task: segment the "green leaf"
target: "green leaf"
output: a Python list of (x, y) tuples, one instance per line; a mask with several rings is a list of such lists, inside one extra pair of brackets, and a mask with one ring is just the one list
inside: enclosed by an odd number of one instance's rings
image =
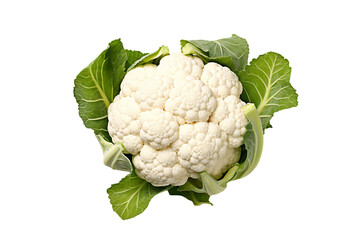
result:
[(109, 48), (101, 53), (98, 57), (79, 73), (74, 82), (74, 95), (78, 104), (79, 114), (82, 119), (85, 126), (94, 130), (96, 134), (101, 134), (108, 140), (110, 140), (107, 129), (108, 120), (107, 117), (107, 109), (113, 99), (119, 92), (119, 86), (125, 72), (126, 55), (120, 40), (111, 41)]
[(122, 143), (120, 143), (114, 144), (104, 139), (104, 137), (100, 135), (96, 135), (97, 139), (99, 142), (102, 148), (103, 152), (103, 160), (105, 165), (111, 167), (112, 169), (130, 172), (134, 169), (133, 168), (131, 162), (124, 154), (125, 148)]
[(213, 177), (206, 172), (200, 172), (200, 180), (190, 179), (183, 185), (178, 188), (178, 191), (183, 192), (192, 191), (198, 193), (205, 193), (211, 196), (212, 195), (217, 194), (225, 190), (227, 183), (233, 180), (238, 179), (244, 177), (254, 170), (258, 163), (260, 159), (262, 151), (263, 145), (263, 132), (260, 118), (254, 104), (248, 104), (243, 107), (243, 111), (249, 122), (247, 125), (247, 131), (244, 136), (244, 141), (245, 147), (247, 151), (246, 157), (243, 162), (237, 163), (231, 168), (227, 171), (225, 175), (219, 180), (214, 179)]
[(246, 132), (244, 136), (244, 143), (246, 151), (246, 159), (242, 162), (239, 163), (234, 166), (235, 170), (235, 174), (232, 180), (234, 180), (245, 177), (253, 171), (256, 167), (260, 160), (262, 152), (263, 146), (263, 129), (260, 118), (258, 112), (253, 104), (248, 104), (243, 107), (243, 111), (248, 120), (250, 124), (247, 124), (246, 128)]
[(228, 182), (232, 180), (235, 175), (238, 168), (234, 166), (234, 167), (230, 168), (224, 176), (219, 180), (214, 179), (213, 177), (206, 172), (205, 171), (200, 173), (200, 180), (190, 179), (183, 185), (178, 188), (178, 191), (183, 192), (192, 191), (199, 194), (215, 195), (225, 190), (226, 187)]
[(197, 180), (191, 180), (191, 179), (188, 181), (183, 185), (179, 187), (179, 191), (185, 192), (190, 191), (192, 191), (199, 194), (203, 194), (214, 195), (219, 193), (225, 190), (227, 183), (226, 181), (218, 180), (215, 179), (210, 175), (206, 172), (201, 172), (200, 174), (200, 178), (201, 184), (197, 183), (196, 184)]
[[(113, 100), (115, 96), (119, 94), (120, 90), (120, 85), (129, 67), (142, 58), (147, 55), (138, 51), (135, 51), (124, 49), (123, 45), (120, 38), (109, 43), (109, 47), (104, 51), (92, 62), (84, 69), (79, 73), (74, 82), (74, 95), (78, 104), (79, 114), (83, 121), (85, 126), (94, 130), (95, 134), (99, 134), (109, 141), (111, 140), (107, 130), (108, 119), (107, 118), (107, 108)], [(161, 53), (164, 53), (162, 49)]]
[(143, 53), (139, 51), (127, 50), (126, 49), (127, 58), (126, 67), (125, 65), (126, 69), (129, 69), (131, 65), (133, 65), (136, 61), (140, 59), (146, 55), (147, 55), (147, 53)]
[(144, 211), (147, 207), (152, 198), (157, 194), (168, 189), (167, 187), (155, 187), (146, 181), (138, 177), (135, 173), (135, 170), (118, 183), (113, 185), (107, 190), (109, 197), (111, 203), (114, 211), (123, 219), (127, 219), (132, 218), (138, 215)]
[(294, 107), (298, 105), (296, 90), (290, 85), (290, 79), (291, 69), (289, 65), (289, 61), (279, 54), (273, 52), (269, 52), (251, 61), (250, 65), (246, 66), (245, 70), (239, 73), (240, 80), (244, 89), (241, 98), (243, 101), (254, 103), (258, 110), (262, 123), (264, 129), (270, 126), (270, 120), (275, 112), (284, 109)]
[(162, 58), (167, 55), (169, 54), (169, 50), (167, 46), (161, 46), (158, 50), (152, 53), (145, 55), (136, 61), (129, 67), (127, 71), (129, 71), (137, 66), (142, 65), (149, 63), (152, 63), (157, 65), (161, 59)]
[(118, 39), (113, 41), (109, 44), (109, 48), (107, 49), (106, 56), (109, 59), (112, 66), (113, 74), (113, 96), (111, 100), (112, 103), (114, 97), (120, 92), (120, 84), (125, 75), (126, 71), (126, 66), (128, 62), (128, 58), (129, 56), (127, 52), (128, 51), (123, 48), (123, 43)]
[[(107, 118), (107, 107), (109, 106), (111, 97), (106, 94), (104, 82), (107, 82), (110, 78), (112, 81), (111, 70), (108, 63), (106, 65), (105, 55), (105, 51), (94, 61), (77, 76), (75, 80), (74, 95), (78, 104), (79, 114), (82, 119), (85, 126), (94, 130), (96, 134), (108, 135), (107, 128), (108, 119)], [(111, 82), (108, 86), (112, 86)]]
[(168, 191), (170, 195), (177, 195), (182, 196), (191, 201), (192, 201), (195, 206), (198, 206), (204, 204), (208, 204), (212, 205), (212, 204), (209, 200), (210, 196), (208, 194), (204, 193), (198, 193), (191, 191), (183, 191), (185, 192), (178, 191), (178, 187), (173, 187), (168, 190)]
[(216, 62), (224, 66), (229, 67), (232, 71), (236, 72), (240, 71), (244, 69), (246, 65), (248, 60), (249, 48), (246, 40), (234, 34), (229, 38), (225, 38), (217, 40), (212, 41), (202, 40), (181, 40), (181, 49), (184, 54), (192, 54), (196, 55), (200, 58), (206, 63), (211, 61), (212, 62)]

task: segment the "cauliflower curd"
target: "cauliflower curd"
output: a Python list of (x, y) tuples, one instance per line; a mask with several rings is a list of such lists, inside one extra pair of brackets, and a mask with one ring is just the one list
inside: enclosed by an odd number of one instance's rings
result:
[(242, 90), (242, 86), (237, 76), (228, 68), (213, 62), (205, 64), (199, 58), (178, 53), (163, 57), (158, 66), (150, 64), (134, 68), (126, 74), (121, 84), (121, 92), (108, 107), (108, 131), (114, 143), (121, 142), (128, 153), (134, 155), (133, 162), (137, 175), (155, 186), (161, 186), (172, 185), (177, 186), (182, 185), (190, 178), (199, 178), (199, 172), (206, 171), (217, 179), (238, 161), (240, 157), (239, 146), (243, 144), (243, 136), (246, 130), (247, 120), (242, 111), (242, 107), (246, 104), (239, 99)]

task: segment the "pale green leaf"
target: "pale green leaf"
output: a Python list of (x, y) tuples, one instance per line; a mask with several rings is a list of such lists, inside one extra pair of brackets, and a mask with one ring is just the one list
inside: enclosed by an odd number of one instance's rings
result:
[(103, 160), (105, 165), (112, 168), (112, 169), (130, 172), (134, 169), (133, 168), (131, 162), (124, 154), (125, 148), (122, 143), (120, 143), (114, 144), (104, 139), (104, 137), (100, 135), (96, 135), (97, 139), (99, 142), (102, 148), (103, 152)]
[(244, 143), (246, 151), (246, 157), (244, 161), (238, 163), (233, 167), (237, 168), (234, 175), (233, 180), (241, 178), (246, 176), (252, 172), (256, 167), (260, 160), (262, 152), (263, 146), (263, 129), (259, 115), (253, 104), (248, 104), (243, 107), (243, 111), (249, 122), (246, 127), (246, 132), (244, 136)]

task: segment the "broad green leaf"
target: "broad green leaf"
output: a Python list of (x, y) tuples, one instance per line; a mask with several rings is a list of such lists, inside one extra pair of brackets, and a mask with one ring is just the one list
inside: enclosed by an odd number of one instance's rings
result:
[(101, 134), (108, 140), (110, 140), (107, 129), (108, 120), (107, 117), (107, 109), (113, 99), (119, 92), (119, 85), (121, 80), (125, 73), (125, 69), (126, 55), (121, 43), (120, 40), (111, 41), (109, 48), (102, 52), (98, 57), (79, 73), (75, 80), (74, 95), (78, 104), (79, 114), (83, 121), (85, 126), (94, 130), (96, 134)]
[(262, 151), (263, 143), (263, 134), (262, 127), (258, 112), (253, 104), (248, 104), (243, 107), (243, 111), (249, 122), (247, 125), (247, 131), (244, 136), (244, 141), (247, 152), (246, 157), (244, 161), (240, 163), (236, 163), (233, 167), (229, 169), (223, 177), (219, 180), (214, 179), (213, 177), (206, 172), (200, 173), (200, 181), (192, 179), (188, 180), (184, 185), (179, 187), (178, 191), (182, 192), (191, 191), (198, 193), (205, 193), (209, 195), (217, 194), (225, 190), (228, 182), (245, 176), (254, 170), (258, 163), (260, 159)]
[(239, 73), (240, 80), (243, 86), (243, 92), (240, 98), (244, 101), (254, 103), (260, 115), (262, 123), (264, 129), (270, 126), (270, 120), (275, 112), (285, 109), (297, 106), (297, 98), (298, 96), (295, 89), (291, 86), (290, 81), (291, 68), (290, 68), (288, 60), (279, 54), (273, 52), (269, 52), (251, 61), (250, 65), (246, 66), (245, 70)]
[(115, 96), (119, 94), (120, 90), (120, 85), (129, 67), (147, 55), (137, 51), (135, 51), (124, 49), (122, 42), (118, 39), (109, 43), (109, 47), (104, 51), (92, 62), (84, 69), (78, 75), (75, 80), (74, 95), (78, 104), (79, 110), (79, 114), (83, 121), (85, 126), (94, 130), (95, 134), (99, 134), (109, 141), (111, 140), (107, 130), (108, 119), (107, 118), (107, 108), (113, 100)]
[[(79, 114), (83, 121), (85, 126), (94, 130), (96, 134), (108, 135), (107, 128), (108, 119), (107, 118), (107, 107), (109, 106), (111, 97), (106, 94), (104, 82), (112, 81), (112, 72), (109, 64), (106, 64), (105, 56), (106, 50), (100, 54), (101, 55), (80, 73), (75, 80), (74, 95), (78, 104)], [(112, 86), (111, 82), (107, 86)]]
[(197, 56), (202, 59), (205, 63), (210, 62), (216, 62), (224, 66), (229, 67), (232, 71), (236, 72), (240, 71), (244, 69), (246, 65), (248, 60), (249, 48), (246, 40), (234, 34), (229, 38), (225, 38), (217, 40), (212, 41), (202, 40), (181, 40), (182, 53), (187, 54), (193, 54)]
[(112, 66), (113, 74), (113, 95), (111, 101), (112, 102), (114, 97), (119, 94), (120, 90), (120, 84), (125, 75), (126, 71), (126, 65), (128, 61), (129, 56), (127, 52), (128, 51), (123, 48), (123, 43), (118, 39), (113, 41), (109, 44), (109, 48), (107, 49), (106, 56), (109, 59)]
[(100, 135), (96, 135), (97, 138), (102, 148), (103, 152), (103, 160), (105, 165), (111, 167), (112, 169), (125, 171), (130, 172), (134, 169), (133, 168), (130, 160), (124, 155), (125, 148), (122, 143), (120, 143), (114, 144), (104, 139), (104, 137)]
[(157, 194), (168, 189), (167, 187), (155, 187), (146, 181), (138, 177), (135, 173), (135, 170), (118, 183), (113, 185), (107, 190), (109, 197), (111, 203), (114, 211), (123, 219), (127, 219), (132, 218), (143, 212), (147, 207), (152, 198)]
[(178, 187), (173, 187), (168, 190), (168, 191), (170, 195), (177, 195), (182, 196), (191, 201), (192, 201), (195, 206), (198, 206), (202, 204), (208, 204), (212, 205), (212, 204), (209, 200), (210, 196), (208, 194), (204, 193), (198, 193), (191, 191), (183, 191), (185, 192), (178, 191)]
[(142, 65), (149, 63), (152, 63), (158, 65), (160, 60), (164, 57), (164, 56), (169, 55), (169, 50), (167, 46), (161, 46), (158, 50), (152, 53), (145, 55), (133, 63), (127, 70), (128, 71), (129, 71), (137, 66)]

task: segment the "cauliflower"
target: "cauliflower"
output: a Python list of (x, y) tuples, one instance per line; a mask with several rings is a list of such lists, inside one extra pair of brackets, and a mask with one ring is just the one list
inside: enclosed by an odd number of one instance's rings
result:
[(180, 79), (184, 79), (188, 76), (192, 76), (198, 79), (201, 77), (204, 65), (200, 58), (190, 56), (186, 56), (181, 53), (177, 53), (168, 55), (161, 59), (161, 64), (159, 64), (157, 71), (159, 75), (169, 77), (173, 80)]
[(179, 164), (177, 153), (168, 147), (161, 150), (157, 150), (146, 144), (142, 149), (140, 153), (134, 157), (133, 162), (139, 176), (145, 179), (150, 182), (155, 186), (162, 186), (170, 184), (175, 185), (183, 185), (187, 180), (189, 176), (188, 170)]
[(110, 104), (108, 111), (108, 117), (109, 121), (108, 126), (108, 130), (113, 142), (115, 143), (122, 142), (124, 146), (128, 152), (135, 155), (140, 152), (143, 145), (143, 142), (140, 136), (140, 131), (141, 129), (139, 117), (141, 112), (138, 104), (132, 96), (124, 97), (118, 94), (115, 98), (112, 104)]
[(142, 112), (140, 115), (140, 122), (141, 126), (140, 135), (141, 139), (152, 147), (156, 149), (161, 149), (167, 147), (178, 139), (178, 134), (179, 126), (177, 122), (176, 117), (172, 114), (161, 109), (157, 108), (150, 111)]
[(200, 121), (202, 122), (207, 121), (211, 113), (215, 110), (216, 106), (216, 100), (210, 88), (201, 81), (189, 75), (185, 80), (180, 83), (175, 84), (175, 87), (171, 90), (170, 95), (165, 105), (165, 110), (174, 114), (179, 117), (179, 122), (180, 124), (197, 122)]
[(230, 168), (237, 162), (239, 161), (241, 150), (240, 148), (226, 148), (226, 151), (223, 157), (219, 159), (216, 162), (212, 167), (207, 167), (206, 170), (208, 173), (216, 179), (218, 179)]
[(142, 89), (141, 87), (144, 82), (149, 82), (153, 81), (153, 79), (157, 70), (157, 66), (152, 64), (145, 64), (147, 65), (140, 66), (127, 73), (124, 78), (121, 84), (121, 89), (120, 96), (124, 97), (129, 96), (134, 96), (137, 91), (141, 88)]
[(200, 58), (177, 53), (163, 57), (158, 65), (148, 64), (135, 68), (128, 72), (121, 83), (121, 92), (108, 107), (108, 130), (113, 142), (123, 144), (127, 152), (133, 155), (133, 162), (137, 175), (155, 186), (164, 186), (168, 185), (179, 186), (184, 184), (189, 178), (199, 178), (199, 172), (206, 171), (217, 180), (240, 159), (239, 145), (243, 144), (243, 136), (246, 130), (247, 120), (242, 110), (246, 104), (239, 99), (242, 87), (237, 75), (228, 68), (213, 62), (204, 65)]
[(236, 148), (243, 144), (243, 140), (242, 136), (243, 136), (246, 130), (246, 125), (247, 119), (242, 111), (242, 107), (246, 104), (238, 98), (232, 95), (231, 95), (223, 99), (219, 98), (217, 99), (218, 103), (218, 107), (213, 113), (211, 117), (210, 121), (218, 124), (222, 130), (228, 134), (228, 141), (231, 148)]
[(225, 132), (221, 131), (220, 127), (216, 124), (211, 122), (199, 122), (194, 124), (185, 124), (180, 126), (179, 137), (178, 141), (171, 145), (173, 149), (178, 152), (178, 158), (182, 166), (187, 168), (193, 178), (198, 178), (197, 173), (201, 172), (215, 165), (218, 160), (225, 156), (227, 145), (227, 137)]
[(224, 67), (214, 62), (210, 62), (204, 66), (203, 72), (201, 76), (201, 80), (210, 87), (213, 92), (215, 97), (225, 98), (228, 96), (232, 95), (239, 98), (242, 91), (242, 86), (236, 74), (229, 69), (228, 67)]

